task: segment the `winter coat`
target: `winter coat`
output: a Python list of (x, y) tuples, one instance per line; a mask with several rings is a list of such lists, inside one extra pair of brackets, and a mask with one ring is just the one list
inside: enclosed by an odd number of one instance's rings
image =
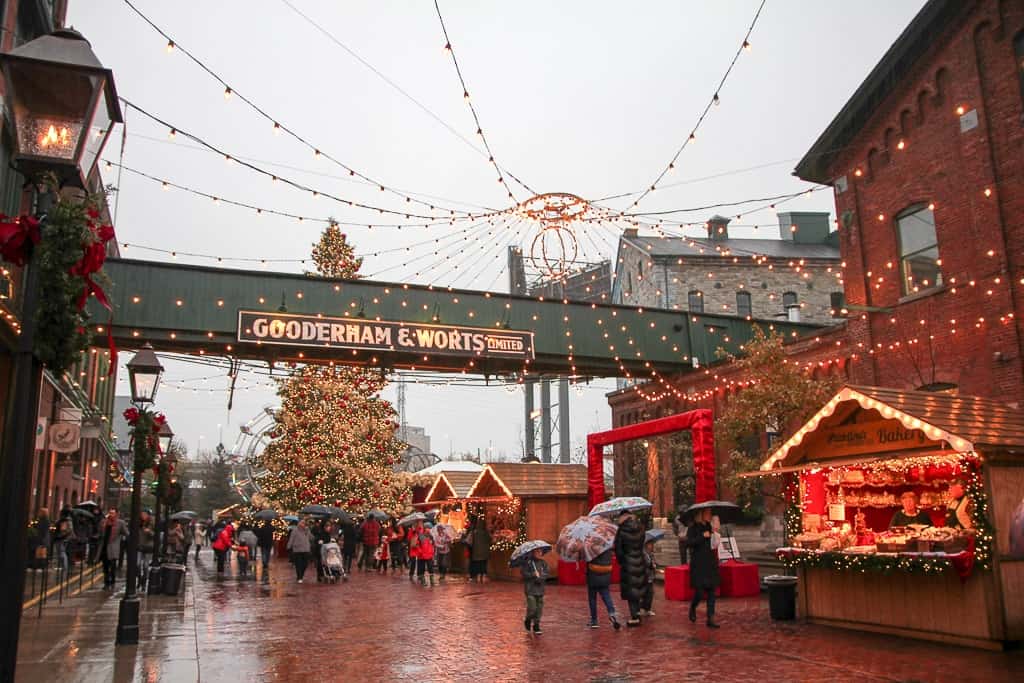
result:
[(413, 529), (411, 544), (412, 548), (415, 552), (415, 558), (423, 560), (431, 560), (434, 558), (435, 550), (433, 538), (429, 529), (423, 528), (418, 529)]
[(355, 553), (357, 542), (357, 535), (355, 526), (350, 523), (342, 525), (341, 530), (342, 544), (344, 553), (351, 554)]
[(409, 548), (408, 556), (412, 559), (419, 559), (419, 550), (415, 540), (417, 533), (415, 529), (411, 528), (406, 533), (406, 538)]
[(695, 588), (709, 589), (717, 587), (720, 581), (717, 557), (711, 546), (711, 538), (704, 538), (703, 533), (712, 531), (710, 523), (696, 522), (688, 528), (686, 539), (686, 545), (690, 552), (690, 578), (691, 586)]
[(118, 559), (120, 555), (121, 540), (127, 538), (128, 534), (127, 528), (123, 520), (119, 519), (113, 525), (108, 518), (104, 518), (100, 532), (101, 542), (105, 542), (105, 546), (101, 550), (107, 559)]
[(546, 586), (545, 582), (549, 575), (549, 567), (546, 561), (542, 560), (537, 560), (531, 557), (523, 562), (521, 566), (521, 572), (524, 582), (524, 591), (527, 596), (543, 596), (545, 592)]
[(642, 596), (645, 589), (645, 576), (644, 555), (645, 531), (638, 520), (634, 517), (630, 517), (620, 524), (617, 531), (614, 548), (621, 570), (621, 598), (628, 600), (639, 600)]
[(308, 528), (298, 526), (293, 527), (288, 539), (287, 548), (291, 553), (308, 553), (311, 551), (312, 535)]
[(606, 588), (611, 585), (612, 573), (612, 549), (609, 549), (587, 564), (587, 586), (595, 588)]
[(222, 552), (229, 550), (233, 544), (234, 528), (232, 524), (226, 524), (217, 535), (212, 545), (213, 549)]
[(271, 548), (274, 544), (274, 527), (269, 521), (265, 521), (255, 528), (255, 534), (258, 546), (262, 548)]
[(376, 547), (379, 544), (381, 527), (379, 522), (372, 517), (364, 522), (361, 529), (361, 542), (365, 545)]
[(474, 526), (470, 533), (471, 546), (470, 559), (473, 561), (489, 561), (490, 549), (492, 542), (491, 536), (484, 522), (477, 522)]
[(140, 526), (138, 544), (139, 552), (146, 554), (150, 554), (154, 552), (155, 546), (155, 534), (150, 524)]

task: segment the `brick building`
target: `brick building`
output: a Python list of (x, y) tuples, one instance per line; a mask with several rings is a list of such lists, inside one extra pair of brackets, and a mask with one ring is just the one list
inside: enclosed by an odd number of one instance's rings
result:
[(729, 218), (714, 216), (706, 222), (708, 239), (682, 237), (640, 236), (635, 228), (627, 229), (619, 240), (612, 294), (613, 303), (731, 315), (760, 320), (785, 319), (826, 324), (836, 322), (832, 312), (840, 307), (842, 294), (840, 256), (836, 233), (830, 231), (829, 214), (816, 212), (779, 213), (779, 239), (756, 239), (730, 238), (728, 230)]
[[(1024, 331), (1021, 320), (1024, 297), (1024, 2), (989, 0), (929, 0), (798, 164), (796, 176), (833, 187), (839, 226), (839, 248), (844, 265), (845, 323), (789, 345), (792, 359), (818, 373), (834, 373), (855, 383), (906, 389), (938, 390), (997, 399), (1014, 406), (1024, 405)], [(699, 407), (721, 409), (743, 379), (728, 367), (714, 366), (676, 376), (675, 385), (691, 399), (648, 403), (632, 388), (609, 395), (614, 426)]]
[[(109, 352), (90, 348), (73, 368), (59, 377), (44, 371), (39, 397), (36, 451), (31, 478), (26, 484), (29, 488), (29, 511), (32, 516), (42, 507), (48, 507), (54, 518), (61, 507), (92, 499), (102, 503), (114, 503), (119, 493), (113, 479), (122, 479), (111, 437), (111, 421), (115, 376), (109, 373)], [(12, 355), (21, 321), (26, 313), (22, 311), (22, 282), (25, 271), (11, 264), (0, 262), (0, 436), (7, 427), (3, 422), (10, 402), (20, 400), (11, 394)], [(8, 51), (63, 26), (67, 7), (66, 0), (9, 0), (0, 3), (0, 50)], [(0, 213), (15, 215), (33, 212), (33, 196), (25, 186), (25, 178), (10, 165), (13, 146), (6, 122), (0, 119)], [(78, 428), (80, 437), (74, 450), (64, 453), (51, 448), (53, 429), (72, 424)], [(88, 179), (91, 191), (100, 191), (103, 183), (97, 172)], [(108, 255), (117, 255), (116, 240), (108, 243)], [(110, 217), (105, 214), (102, 218), (109, 223)]]

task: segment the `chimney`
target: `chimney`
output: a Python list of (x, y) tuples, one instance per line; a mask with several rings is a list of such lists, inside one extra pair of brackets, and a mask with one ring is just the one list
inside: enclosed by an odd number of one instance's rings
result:
[(708, 238), (712, 240), (724, 240), (729, 239), (728, 226), (730, 219), (719, 215), (714, 215), (707, 221), (706, 226), (708, 234)]

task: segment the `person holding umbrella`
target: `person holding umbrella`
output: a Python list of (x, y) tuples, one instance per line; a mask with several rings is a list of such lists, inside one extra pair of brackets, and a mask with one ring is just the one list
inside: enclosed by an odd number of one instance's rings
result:
[(526, 616), (524, 622), (525, 631), (537, 635), (543, 634), (540, 624), (546, 587), (546, 581), (549, 575), (549, 566), (542, 556), (552, 548), (547, 542), (540, 540), (531, 540), (521, 545), (511, 554), (509, 566), (520, 566), (523, 579), (526, 604)]
[(300, 519), (295, 527), (292, 528), (287, 544), (291, 559), (294, 564), (298, 583), (303, 583), (303, 580), (312, 547), (312, 535), (307, 526), (305, 519)]
[(702, 594), (706, 594), (707, 606), (707, 627), (712, 628), (720, 628), (714, 620), (715, 604), (715, 590), (720, 581), (717, 558), (711, 544), (713, 531), (711, 523), (712, 508), (704, 507), (696, 511), (696, 520), (687, 530), (686, 545), (690, 552), (690, 579), (694, 592), (689, 611), (689, 620), (696, 623), (698, 606), (702, 598)]
[(254, 532), (257, 538), (257, 544), (259, 548), (261, 561), (263, 578), (266, 582), (269, 578), (268, 572), (270, 559), (274, 542), (274, 527), (272, 521), (276, 516), (276, 512), (272, 510), (263, 510), (256, 514), (256, 518), (260, 520)]
[(645, 570), (644, 555), (645, 531), (634, 514), (628, 510), (623, 510), (619, 516), (615, 544), (615, 554), (622, 571), (620, 585), (621, 597), (629, 604), (630, 618), (627, 622), (628, 628), (640, 625), (640, 604), (645, 588)]

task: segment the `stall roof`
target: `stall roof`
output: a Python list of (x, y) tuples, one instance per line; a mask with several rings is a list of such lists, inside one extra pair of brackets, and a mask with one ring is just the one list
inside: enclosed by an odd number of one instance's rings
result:
[(439, 502), (452, 498), (465, 498), (479, 476), (478, 472), (457, 470), (440, 472), (428, 492), (423, 504)]
[(472, 472), (474, 477), (483, 469), (483, 466), (473, 461), (461, 460), (459, 461), (442, 461), (417, 471), (416, 474), (421, 475), (430, 475), (442, 473), (461, 472)]
[(467, 497), (476, 497), (482, 483), (489, 478), (496, 480), (508, 495), (523, 497), (561, 496), (585, 496), (587, 492), (587, 467), (582, 465), (545, 464), (538, 463), (488, 463), (476, 479)]
[(766, 472), (776, 469), (776, 465), (786, 465), (785, 459), (790, 450), (803, 442), (804, 438), (818, 429), (820, 423), (834, 413), (840, 404), (853, 401), (863, 409), (879, 411), (885, 418), (899, 420), (906, 428), (921, 430), (930, 440), (947, 442), (954, 451), (967, 454), (978, 447), (999, 448), (1024, 447), (1024, 412), (989, 399), (919, 391), (904, 391), (888, 388), (848, 385), (839, 392), (761, 465), (760, 470)]

